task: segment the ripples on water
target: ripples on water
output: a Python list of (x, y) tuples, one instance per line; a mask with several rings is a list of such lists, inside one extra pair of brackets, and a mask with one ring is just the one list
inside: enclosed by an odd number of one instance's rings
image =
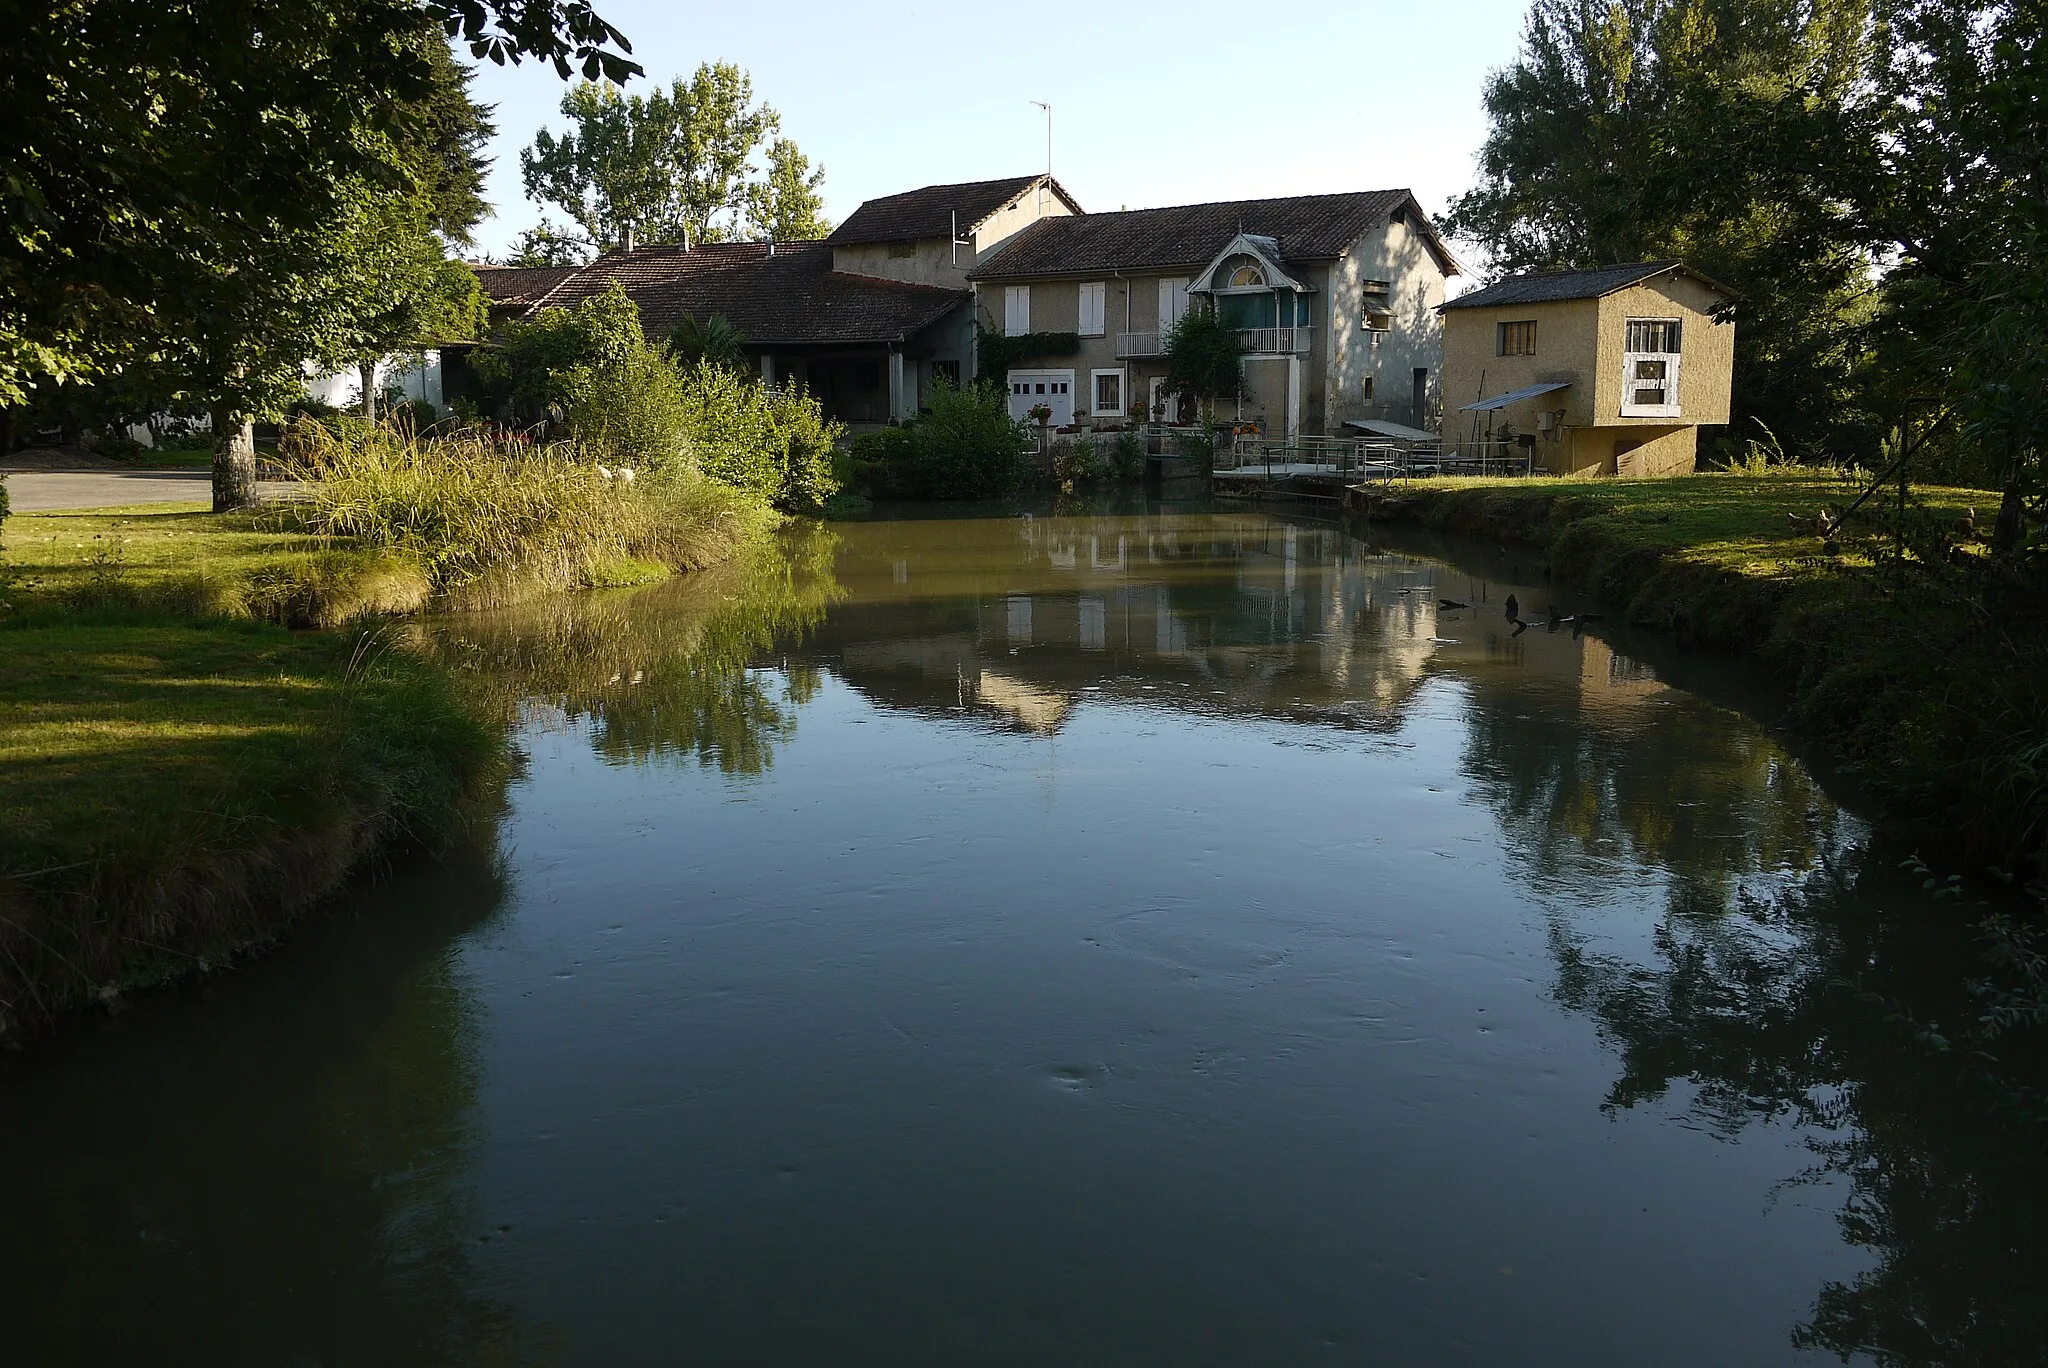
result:
[(1933, 923), (1855, 818), (1734, 701), (1746, 686), (1601, 625), (1512, 632), (1505, 597), (1537, 617), (1554, 605), (1534, 572), (1495, 552), (1373, 548), (1335, 531), (1256, 515), (886, 521), (795, 532), (779, 554), (643, 592), (583, 596), (434, 624), (429, 643), (517, 712), (526, 763), (496, 849), (377, 883), (270, 959), (74, 1034), (0, 1072), (0, 1151), (15, 1179), (0, 1264), (14, 1362), (321, 1363), (789, 1362), (1703, 1364), (1860, 1360), (1899, 1365), (2041, 1362), (2041, 1156), (1992, 1120), (1908, 1022), (1954, 1016), (1969, 947)]

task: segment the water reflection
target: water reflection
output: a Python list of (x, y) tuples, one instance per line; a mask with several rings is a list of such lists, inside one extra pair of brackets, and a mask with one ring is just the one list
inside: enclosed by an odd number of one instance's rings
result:
[(21, 1364), (556, 1363), (561, 1337), (479, 1287), (475, 1257), (500, 1233), (481, 1223), (470, 1190), (481, 1139), (477, 1131), (476, 1006), (451, 957), (452, 942), (490, 917), (505, 891), (493, 858), (470, 852), (379, 891), (375, 913), (339, 913), (310, 928), (284, 953), (176, 998), (148, 1000), (117, 1021), (91, 1024), (0, 1071), (6, 1122), (0, 1129), (0, 1164), (12, 1176), (0, 1252), (8, 1361)]
[(593, 749), (612, 763), (635, 765), (690, 755), (729, 774), (760, 774), (772, 765), (775, 749), (794, 737), (797, 711), (817, 688), (816, 673), (800, 665), (777, 676), (748, 667), (778, 642), (799, 642), (840, 593), (830, 570), (838, 538), (827, 528), (799, 524), (776, 541), (717, 569), (641, 590), (550, 599), (489, 613), (467, 614), (433, 623), (424, 635), (431, 648), (532, 726), (588, 721)]

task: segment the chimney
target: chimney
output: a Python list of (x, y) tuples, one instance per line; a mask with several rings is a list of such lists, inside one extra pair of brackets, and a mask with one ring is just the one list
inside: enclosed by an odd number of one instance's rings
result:
[(632, 226), (628, 224), (624, 230), (623, 243), (623, 251), (630, 254), (634, 249), (634, 234)]

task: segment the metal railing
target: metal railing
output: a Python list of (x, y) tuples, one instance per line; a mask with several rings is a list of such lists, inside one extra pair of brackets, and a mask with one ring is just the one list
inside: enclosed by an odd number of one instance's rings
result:
[(1244, 329), (1238, 331), (1239, 339), (1248, 354), (1298, 354), (1308, 352), (1311, 348), (1313, 328), (1306, 326)]
[(1387, 437), (1340, 438), (1311, 436), (1277, 439), (1244, 436), (1217, 450), (1214, 468), (1220, 472), (1261, 471), (1268, 479), (1323, 474), (1366, 482), (1444, 475), (1525, 476), (1531, 473), (1532, 459), (1527, 449), (1512, 443), (1468, 443), (1446, 453), (1437, 441), (1408, 441)]
[(1165, 355), (1164, 334), (1156, 332), (1131, 332), (1119, 333), (1116, 354), (1120, 358), (1156, 357)]

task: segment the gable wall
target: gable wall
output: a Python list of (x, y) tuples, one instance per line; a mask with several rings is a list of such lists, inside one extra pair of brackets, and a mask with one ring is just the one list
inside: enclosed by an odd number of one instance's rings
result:
[[(1320, 375), (1328, 396), (1327, 431), (1336, 434), (1345, 420), (1380, 417), (1420, 427), (1428, 427), (1427, 415), (1412, 412), (1412, 371), (1427, 367), (1432, 404), (1443, 396), (1444, 343), (1443, 323), (1437, 311), (1444, 299), (1446, 277), (1422, 234), (1409, 222), (1387, 221), (1363, 234), (1330, 269), (1317, 321), (1328, 333), (1317, 344), (1325, 359)], [(1393, 327), (1379, 334), (1365, 328), (1362, 286), (1365, 279), (1389, 280)], [(1365, 377), (1374, 377), (1372, 400), (1365, 398)]]

